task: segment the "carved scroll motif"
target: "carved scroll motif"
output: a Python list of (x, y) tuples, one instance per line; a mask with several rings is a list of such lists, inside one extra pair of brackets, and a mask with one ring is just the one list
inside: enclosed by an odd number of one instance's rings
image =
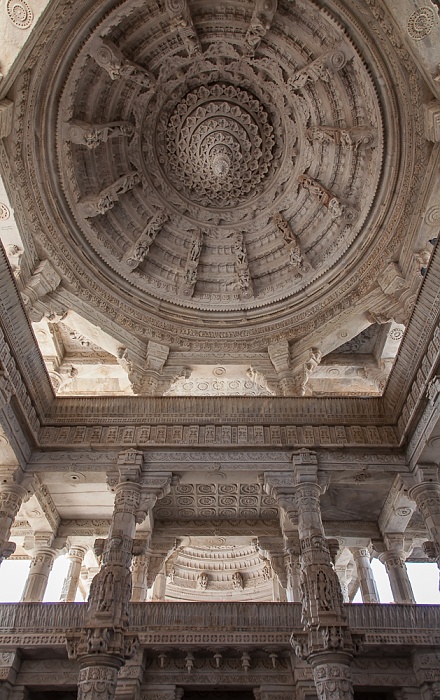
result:
[(84, 217), (89, 218), (104, 214), (113, 207), (119, 200), (121, 195), (132, 189), (137, 185), (141, 183), (141, 178), (138, 172), (133, 171), (122, 177), (96, 195), (86, 198), (79, 202), (79, 209)]
[(346, 65), (347, 59), (347, 51), (346, 47), (341, 47), (326, 52), (303, 68), (295, 72), (288, 80), (288, 86), (293, 92), (305, 87), (309, 83), (313, 83), (322, 80), (327, 83), (330, 79), (330, 71), (339, 71)]
[(193, 236), (187, 258), (187, 261), (183, 281), (180, 288), (180, 292), (184, 295), (189, 297), (193, 295), (194, 289), (197, 279), (197, 271), (201, 252), (203, 244), (203, 234), (201, 230), (198, 229), (193, 232)]
[(306, 274), (311, 268), (310, 264), (302, 253), (297, 238), (291, 228), (289, 223), (285, 220), (281, 213), (277, 213), (273, 219), (274, 224), (281, 233), (282, 234), (286, 244), (286, 248), (289, 254), (289, 264), (297, 270), (300, 275)]
[(244, 298), (250, 298), (253, 294), (253, 287), (248, 262), (246, 249), (242, 234), (238, 234), (233, 245), (233, 251), (235, 255), (235, 265), (238, 278), (238, 288), (243, 299)]
[(79, 145), (83, 145), (92, 150), (102, 143), (106, 143), (110, 139), (120, 137), (132, 137), (134, 134), (134, 127), (131, 123), (122, 121), (102, 124), (90, 124), (80, 121), (73, 121), (65, 125), (66, 140)]
[(125, 261), (132, 271), (144, 260), (148, 253), (151, 245), (167, 219), (168, 218), (164, 211), (158, 211), (149, 221), (147, 225), (133, 247), (125, 258)]
[(344, 211), (343, 207), (337, 198), (332, 193), (311, 177), (305, 175), (299, 176), (299, 183), (315, 197), (323, 206), (327, 208), (332, 218), (336, 219), (336, 218), (341, 217)]
[(197, 54), (201, 52), (201, 46), (199, 38), (192, 19), (187, 0), (166, 0), (166, 7), (170, 20), (171, 25), (173, 29), (177, 30), (182, 40), (189, 55)]
[(250, 24), (245, 37), (245, 49), (248, 54), (253, 54), (255, 50), (271, 26), (272, 21), (277, 8), (277, 0), (256, 0), (255, 7), (252, 16)]
[(343, 148), (353, 148), (357, 150), (372, 148), (377, 145), (377, 130), (371, 127), (362, 126), (354, 127), (347, 129), (341, 129), (336, 127), (318, 126), (308, 128), (307, 133), (308, 138), (313, 141), (323, 143), (333, 143)]
[(141, 66), (133, 62), (126, 59), (119, 48), (109, 40), (103, 40), (102, 42), (91, 47), (89, 51), (90, 55), (95, 59), (96, 63), (106, 71), (112, 80), (129, 79), (144, 88), (152, 88), (155, 84), (155, 80), (154, 76)]

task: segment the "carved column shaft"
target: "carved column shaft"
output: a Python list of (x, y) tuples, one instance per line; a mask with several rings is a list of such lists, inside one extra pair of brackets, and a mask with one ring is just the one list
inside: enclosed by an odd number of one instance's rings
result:
[(22, 503), (27, 494), (27, 492), (25, 488), (16, 484), (12, 483), (10, 484), (4, 484), (0, 486), (0, 563), (15, 551), (15, 543), (9, 542), (11, 528)]
[(118, 671), (130, 654), (127, 644), (131, 644), (124, 634), (128, 624), (128, 608), (131, 596), (131, 574), (130, 569), (134, 537), (140, 502), (140, 488), (139, 480), (142, 455), (120, 455), (119, 483), (115, 487), (116, 493), (113, 514), (108, 537), (104, 544), (101, 569), (91, 583), (88, 609), (86, 614), (85, 629), (79, 643), (80, 649), (78, 653), (80, 664), (78, 691), (78, 700), (112, 700), (115, 695)]
[(76, 595), (80, 578), (83, 559), (87, 550), (86, 547), (76, 546), (72, 546), (69, 551), (67, 558), (70, 559), (70, 564), (68, 572), (63, 585), (60, 601), (65, 602), (74, 602)]
[(379, 558), (385, 566), (389, 579), (394, 601), (397, 603), (416, 603), (411, 585), (406, 568), (405, 559), (403, 551), (395, 551), (391, 550), (380, 554)]
[(379, 598), (377, 589), (374, 578), (373, 572), (370, 563), (370, 551), (366, 548), (357, 548), (352, 550), (357, 569), (361, 592), (363, 603), (375, 603), (379, 602)]
[(300, 539), (301, 559), (301, 585), (303, 597), (303, 613), (304, 621), (309, 625), (313, 626), (325, 624), (345, 624), (345, 616), (342, 603), (342, 597), (339, 580), (333, 568), (329, 549), (325, 538), (320, 509), (320, 486), (316, 483), (300, 483), (296, 490), (296, 501), (298, 512), (298, 530)]
[(35, 548), (34, 550), (29, 572), (22, 595), (21, 602), (41, 602), (44, 597), (50, 573), (52, 569), (54, 561), (58, 553), (57, 551), (49, 546), (46, 545)]
[(349, 667), (350, 657), (348, 654), (344, 660), (344, 654), (340, 653), (323, 653), (313, 659), (312, 664), (315, 684), (319, 700), (353, 700), (353, 686)]
[(437, 555), (437, 562), (440, 568), (440, 483), (433, 477), (433, 481), (424, 481), (410, 489), (409, 494), (410, 498), (414, 499), (417, 505), (418, 509), (422, 515), (431, 540), (434, 542)]
[(132, 602), (142, 602), (146, 600), (148, 587), (147, 583), (147, 579), (149, 560), (149, 555), (144, 554), (133, 557), (132, 572)]

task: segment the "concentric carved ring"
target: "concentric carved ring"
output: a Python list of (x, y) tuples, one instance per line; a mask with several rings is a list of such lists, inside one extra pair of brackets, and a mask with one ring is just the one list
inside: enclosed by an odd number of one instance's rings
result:
[(186, 95), (174, 108), (167, 121), (164, 135), (165, 153), (160, 153), (160, 158), (165, 173), (178, 189), (188, 197), (207, 207), (232, 207), (253, 197), (261, 190), (261, 185), (268, 175), (273, 159), (274, 138), (269, 116), (263, 105), (248, 91), (232, 85), (216, 84), (209, 87), (202, 86)]

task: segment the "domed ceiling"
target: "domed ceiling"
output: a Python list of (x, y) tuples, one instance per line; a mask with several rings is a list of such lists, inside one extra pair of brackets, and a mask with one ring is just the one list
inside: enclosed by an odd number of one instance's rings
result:
[(382, 175), (383, 129), (380, 104), (370, 72), (359, 51), (331, 15), (319, 11), (312, 3), (279, 3), (274, 0), (217, 8), (210, 2), (187, 4), (183, 1), (168, 0), (163, 7), (145, 5), (124, 18), (120, 8), (97, 25), (80, 48), (70, 68), (57, 107), (57, 163), (60, 183), (75, 221), (76, 237), (83, 250), (94, 251), (116, 275), (120, 285), (147, 303), (168, 302), (168, 308), (203, 310), (203, 319), (215, 318), (216, 312), (258, 309), (265, 314), (273, 305), (303, 303), (347, 266), (347, 253), (362, 246), (371, 230), (365, 226)]
[[(74, 314), (87, 320), (75, 330), (113, 356), (113, 363), (126, 369), (135, 394), (148, 391), (138, 377), (145, 367), (160, 372), (166, 363), (168, 376), (160, 391), (148, 379), (149, 393), (170, 391), (170, 382), (200, 366), (234, 365), (241, 378), (259, 371), (260, 386), (270, 385), (269, 393), (304, 394), (305, 383), (322, 359), (375, 323), (406, 325), (420, 280), (420, 261), (413, 256), (427, 244), (407, 235), (412, 200), (417, 194), (428, 149), (421, 130), (422, 79), (384, 21), (373, 20), (369, 3), (327, 2), (324, 7), (312, 0), (229, 0), (222, 4), (199, 0), (181, 0), (69, 3), (60, 0), (29, 51), (30, 73), (23, 76), (22, 118), (15, 138), (27, 159), (16, 169), (26, 195), (37, 260), (49, 260), (53, 268), (50, 297), (39, 310), (51, 321)], [(391, 353), (380, 354), (387, 341), (383, 332), (375, 353), (377, 369), (389, 371)], [(303, 373), (293, 384), (283, 375)], [(383, 375), (375, 383), (383, 388)]]

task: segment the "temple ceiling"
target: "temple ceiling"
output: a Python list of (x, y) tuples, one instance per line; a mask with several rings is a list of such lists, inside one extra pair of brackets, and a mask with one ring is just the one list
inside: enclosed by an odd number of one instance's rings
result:
[[(243, 395), (381, 395), (429, 260), (431, 228), (422, 233), (412, 220), (416, 197), (431, 197), (430, 146), (422, 135), (421, 101), (429, 94), (412, 58), (364, 3), (329, 2), (324, 9), (311, 0), (232, 2), (216, 6), (203, 0), (126, 1), (107, 5), (59, 2), (36, 26), (11, 93), (15, 106), (12, 134), (4, 154), (13, 167), (5, 181), (12, 205), (1, 221), (8, 252), (55, 389), (60, 394), (116, 394), (215, 395), (225, 393)], [(220, 389), (215, 367), (225, 368), (225, 386)], [(20, 198), (13, 190), (13, 176), (21, 186)]]

